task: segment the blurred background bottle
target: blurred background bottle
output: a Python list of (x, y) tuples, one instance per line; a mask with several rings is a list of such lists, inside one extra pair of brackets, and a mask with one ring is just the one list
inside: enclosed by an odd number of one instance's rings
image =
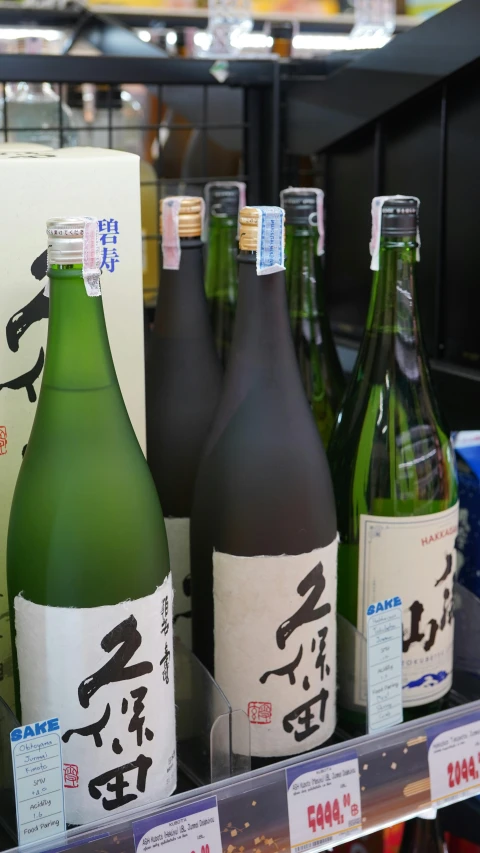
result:
[(148, 345), (146, 368), (147, 437), (147, 458), (157, 489), (165, 519), (175, 595), (175, 632), (187, 646), (191, 646), (191, 623), (189, 533), (194, 485), (201, 454), (220, 395), (221, 385), (221, 368), (215, 349), (205, 293), (203, 276), (202, 211), (203, 200), (199, 196), (166, 197), (162, 203), (162, 237), (163, 259), (162, 279), (153, 327)]
[(206, 220), (208, 224), (205, 286), (216, 347), (222, 366), (226, 367), (232, 339), (238, 288), (238, 267), (237, 263), (238, 245), (238, 216), (239, 208), (245, 205), (245, 184), (238, 182), (211, 182), (205, 186)]
[[(304, 385), (323, 443), (327, 447), (343, 395), (345, 383), (326, 310), (323, 275), (323, 194), (322, 190), (307, 190), (300, 188), (289, 188), (281, 192), (281, 204), (285, 211), (286, 231), (286, 271), (287, 293), (294, 343)], [(318, 215), (322, 220), (319, 226)]]

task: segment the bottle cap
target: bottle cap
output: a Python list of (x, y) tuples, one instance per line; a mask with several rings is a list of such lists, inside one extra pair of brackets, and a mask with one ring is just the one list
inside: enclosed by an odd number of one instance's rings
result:
[(51, 219), (47, 221), (48, 248), (48, 265), (58, 265), (62, 266), (75, 265), (82, 265), (82, 274), (88, 296), (100, 296), (100, 269), (101, 257), (98, 224), (98, 220), (93, 217), (81, 216), (79, 217), (68, 217)]
[(204, 204), (202, 197), (190, 196), (170, 196), (163, 199), (160, 204), (160, 233), (163, 234), (163, 220), (165, 213), (167, 207), (172, 207), (172, 202), (176, 205), (178, 203), (178, 235), (180, 238), (185, 237), (196, 237), (200, 236), (202, 231), (203, 209)]
[(420, 262), (420, 249), (419, 212), (420, 202), (418, 198), (409, 196), (397, 195), (395, 196), (383, 196), (375, 197), (372, 202), (372, 235), (370, 243), (371, 263), (371, 270), (378, 271), (380, 267), (380, 244), (381, 236), (412, 236), (417, 243), (416, 260)]
[(214, 181), (206, 183), (205, 188), (206, 214), (204, 221), (204, 228), (202, 236), (203, 241), (207, 243), (208, 237), (209, 219), (211, 215), (218, 217), (225, 217), (237, 218), (239, 209), (244, 207), (246, 203), (246, 183), (238, 181)]
[(48, 252), (48, 264), (69, 265), (83, 263), (83, 241), (85, 222), (85, 217), (73, 217), (69, 218), (58, 218), (47, 220)]
[(211, 214), (215, 216), (230, 217), (235, 218), (237, 217), (240, 204), (240, 194), (238, 186), (227, 183), (215, 182), (210, 184), (209, 189), (209, 209)]
[(281, 205), (285, 211), (285, 215), (286, 225), (306, 225), (311, 224), (311, 215), (317, 212), (317, 194), (311, 190), (301, 188), (289, 187), (281, 192)]
[(180, 268), (181, 252), (180, 238), (190, 238), (199, 237), (202, 233), (205, 205), (203, 198), (194, 196), (169, 196), (162, 200), (160, 208), (160, 231), (162, 238), (163, 269), (177, 270)]
[(260, 214), (258, 208), (246, 206), (239, 211), (239, 246), (240, 250), (249, 251), (257, 251), (258, 235), (258, 227)]
[(382, 235), (393, 235), (402, 236), (411, 235), (415, 238), (417, 233), (419, 203), (417, 199), (412, 197), (399, 198), (391, 197), (385, 200), (382, 207), (382, 212), (381, 231)]
[(265, 275), (280, 271), (285, 270), (284, 259), (285, 234), (284, 219), (284, 212), (282, 208), (274, 206), (267, 206), (251, 207), (247, 206), (241, 209), (239, 216), (239, 250), (256, 252), (256, 267), (257, 275)]
[(302, 188), (290, 187), (281, 191), (280, 195), (281, 205), (285, 212), (286, 225), (316, 225), (318, 232), (317, 248), (316, 253), (320, 256), (324, 254), (325, 237), (324, 226), (324, 191), (318, 188)]

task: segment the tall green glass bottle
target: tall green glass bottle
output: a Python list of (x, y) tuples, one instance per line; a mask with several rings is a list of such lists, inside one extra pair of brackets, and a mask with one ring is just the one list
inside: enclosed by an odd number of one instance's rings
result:
[(84, 242), (95, 249), (97, 222), (76, 218), (49, 221), (50, 316), (45, 367), (35, 419), (13, 499), (8, 538), (7, 573), (16, 666), (18, 712), (24, 724), (58, 716), (62, 727), (64, 763), (71, 765), (75, 782), (65, 788), (67, 823), (82, 824), (171, 794), (176, 784), (171, 579), (163, 518), (154, 483), (125, 409), (110, 352), (97, 273), (91, 260), (84, 263)]
[(330, 443), (329, 455), (336, 497), (340, 540), (339, 549), (338, 611), (344, 617), (339, 626), (340, 704), (347, 722), (364, 726), (366, 705), (366, 608), (372, 603), (401, 596), (403, 612), (403, 697), (404, 717), (415, 716), (432, 711), (451, 686), (453, 659), (453, 580), (455, 569), (455, 539), (458, 526), (457, 486), (454, 453), (438, 412), (422, 341), (416, 301), (415, 272), (418, 248), (418, 200), (410, 197), (374, 198), (372, 252), (373, 285), (365, 332), (349, 388)]
[[(345, 382), (342, 370), (335, 346), (325, 304), (322, 258), (323, 249), (323, 204), (317, 205), (319, 194), (323, 203), (323, 192), (319, 190), (306, 190), (299, 188), (289, 188), (281, 192), (281, 204), (285, 211), (286, 225), (286, 275), (289, 310), (295, 348), (305, 389), (324, 445), (328, 445), (343, 395)], [(316, 220), (319, 214), (322, 218), (320, 229)]]
[(238, 213), (241, 200), (239, 196), (244, 195), (244, 184), (229, 182), (212, 182), (206, 185), (208, 234), (207, 257), (205, 279), (205, 288), (217, 352), (224, 369), (227, 362), (232, 340), (238, 288), (237, 260), (238, 248)]

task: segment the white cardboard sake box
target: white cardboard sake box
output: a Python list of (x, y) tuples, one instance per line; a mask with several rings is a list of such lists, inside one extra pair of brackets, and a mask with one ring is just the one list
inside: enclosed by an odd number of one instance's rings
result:
[(48, 298), (42, 294), (46, 284), (46, 220), (56, 216), (94, 215), (100, 222), (103, 262), (101, 282), (109, 339), (120, 385), (129, 414), (141, 446), (145, 449), (144, 344), (139, 158), (129, 153), (91, 148), (70, 148), (56, 151), (36, 145), (7, 145), (0, 146), (0, 537), (0, 695), (9, 705), (13, 705), (12, 663), (6, 580), (6, 544), (10, 507), (24, 447), (28, 441), (40, 388), (47, 333)]

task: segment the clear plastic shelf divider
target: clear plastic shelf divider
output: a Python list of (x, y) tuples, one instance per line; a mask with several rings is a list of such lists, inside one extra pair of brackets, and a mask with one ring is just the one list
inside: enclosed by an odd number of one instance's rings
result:
[(0, 825), (12, 839), (12, 843), (16, 843), (17, 836), (16, 827), (16, 816), (14, 784), (10, 742), (10, 732), (19, 725), (18, 719), (0, 697)]
[(211, 728), (211, 781), (215, 782), (225, 780), (233, 776), (248, 772), (251, 768), (250, 747), (250, 724), (247, 714), (241, 710), (236, 710), (218, 717)]
[(250, 770), (249, 720), (244, 711), (232, 711), (225, 696), (209, 672), (179, 639), (175, 637), (175, 692), (177, 711), (177, 755), (179, 768), (197, 785), (208, 784)]

